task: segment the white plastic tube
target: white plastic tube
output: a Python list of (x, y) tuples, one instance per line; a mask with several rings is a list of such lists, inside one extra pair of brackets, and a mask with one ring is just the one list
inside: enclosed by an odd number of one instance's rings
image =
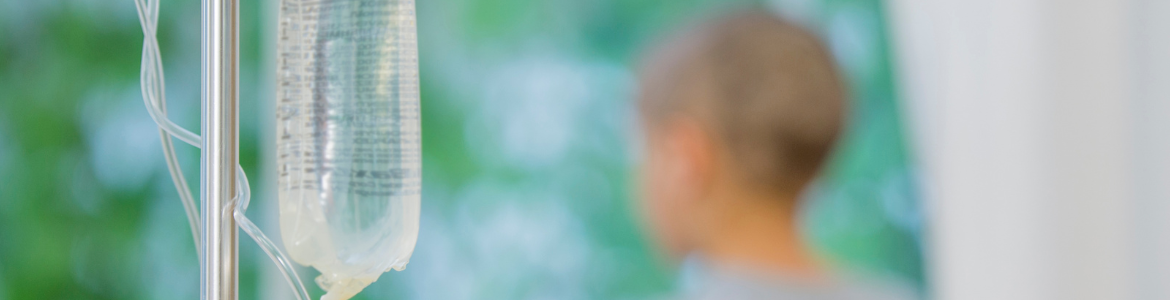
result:
[[(165, 82), (162, 63), (156, 34), (159, 6), (159, 0), (135, 0), (137, 11), (144, 34), (143, 52), (140, 77), (143, 96), (148, 112), (160, 129), (160, 136), (167, 165), (185, 210), (192, 233), (196, 251), (201, 253), (199, 217), (199, 213), (177, 160), (171, 138), (173, 136), (196, 147), (201, 145), (201, 137), (178, 126), (169, 120), (166, 113)], [(252, 222), (244, 215), (250, 199), (250, 188), (242, 168), (237, 165), (239, 191), (230, 208), (241, 229), (253, 239), (260, 247), (279, 267), (286, 280), (294, 290), (297, 300), (306, 300), (310, 299), (303, 284), (286, 255)]]

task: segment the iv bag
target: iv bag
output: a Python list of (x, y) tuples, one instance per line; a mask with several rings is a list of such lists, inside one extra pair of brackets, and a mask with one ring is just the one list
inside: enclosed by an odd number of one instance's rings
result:
[(277, 134), (280, 223), (283, 243), (294, 261), (316, 268), (321, 274), (316, 281), (327, 293), (322, 299), (349, 299), (390, 269), (403, 270), (411, 256), (417, 239), (421, 188), (421, 160), (417, 35), (413, 0), (281, 0), (278, 49)]

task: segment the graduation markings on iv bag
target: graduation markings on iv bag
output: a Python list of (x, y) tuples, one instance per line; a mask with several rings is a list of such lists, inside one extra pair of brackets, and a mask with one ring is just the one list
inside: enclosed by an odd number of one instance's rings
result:
[(373, 281), (384, 271), (404, 268), (413, 250), (417, 234), (421, 181), (421, 154), (417, 41), (413, 1), (373, 0), (282, 0), (279, 35), (277, 111), (278, 177), (283, 241), (294, 261), (317, 268), (323, 274), (316, 280), (328, 293), (324, 299), (347, 299)]

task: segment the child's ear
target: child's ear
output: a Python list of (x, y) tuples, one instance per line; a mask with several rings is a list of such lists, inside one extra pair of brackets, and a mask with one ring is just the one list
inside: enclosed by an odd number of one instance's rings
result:
[(679, 187), (688, 190), (692, 199), (701, 199), (707, 196), (716, 178), (717, 168), (717, 142), (707, 128), (698, 119), (687, 117), (681, 117), (674, 120), (671, 127), (670, 147), (677, 157), (678, 175), (684, 186)]

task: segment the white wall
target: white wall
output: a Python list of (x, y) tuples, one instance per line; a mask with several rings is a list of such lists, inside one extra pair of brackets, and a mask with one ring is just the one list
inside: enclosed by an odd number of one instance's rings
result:
[(889, 5), (904, 106), (923, 173), (930, 223), (927, 254), (933, 294), (938, 299), (1168, 299), (1170, 284), (1170, 236), (1170, 150), (1170, 27), (1170, 4), (1157, 0), (1106, 1), (1102, 0), (891, 0)]
[(1137, 128), (1136, 154), (1139, 164), (1136, 174), (1136, 212), (1135, 216), (1137, 242), (1133, 256), (1137, 264), (1138, 299), (1170, 299), (1170, 1), (1160, 0), (1138, 1), (1133, 5), (1136, 11), (1130, 24), (1135, 27), (1133, 34), (1136, 40), (1135, 59), (1130, 62), (1136, 69), (1136, 116), (1132, 121)]

